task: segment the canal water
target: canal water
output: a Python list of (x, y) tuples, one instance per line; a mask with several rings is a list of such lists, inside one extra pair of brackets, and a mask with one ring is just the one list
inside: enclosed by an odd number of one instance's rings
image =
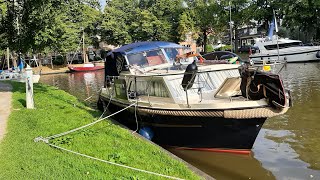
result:
[[(284, 115), (268, 119), (261, 130), (250, 155), (241, 155), (225, 153), (201, 152), (186, 150), (178, 150), (168, 149), (173, 153), (217, 179), (291, 179), (320, 179), (320, 63), (293, 63), (285, 66), (280, 73), (286, 88), (290, 89), (293, 99), (293, 107)], [(98, 92), (103, 83), (103, 76), (104, 70), (93, 72), (46, 75), (41, 76), (40, 82), (58, 87), (78, 97), (79, 99), (84, 100), (91, 106), (95, 106)]]

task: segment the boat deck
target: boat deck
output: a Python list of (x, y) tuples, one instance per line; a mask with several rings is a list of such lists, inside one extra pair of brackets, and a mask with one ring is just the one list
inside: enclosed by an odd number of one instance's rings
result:
[[(245, 108), (250, 108), (267, 106), (268, 104), (266, 100), (267, 99), (256, 100), (258, 101), (248, 100), (248, 99), (241, 96), (237, 96), (235, 97), (227, 98), (223, 98), (203, 99), (202, 101), (198, 101), (190, 100), (189, 103), (189, 107), (197, 109), (201, 109), (205, 108), (212, 109), (224, 109)], [(184, 108), (188, 107), (188, 105), (186, 101), (177, 103), (176, 104), (172, 98), (159, 97), (151, 96), (139, 96), (138, 99), (138, 103), (143, 106), (148, 106), (162, 108)]]

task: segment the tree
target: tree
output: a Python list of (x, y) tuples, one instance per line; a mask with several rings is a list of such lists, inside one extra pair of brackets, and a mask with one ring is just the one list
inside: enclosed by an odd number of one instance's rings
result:
[(5, 48), (6, 46), (7, 48), (7, 40), (6, 36), (7, 38), (5, 31), (5, 17), (7, 13), (7, 8), (6, 4), (4, 0), (0, 0), (0, 53), (1, 55), (1, 50)]
[(96, 20), (99, 11), (97, 7), (98, 0), (71, 0), (67, 1), (61, 0), (17, 0), (13, 1), (6, 1), (7, 12), (3, 21), (4, 27), (2, 28), (7, 38), (8, 45), (12, 50), (19, 51), (24, 53), (29, 51), (38, 52), (48, 48), (57, 51), (75, 49), (79, 41), (80, 31), (80, 27), (82, 27), (89, 32), (92, 26), (91, 22)]
[(196, 26), (194, 22), (195, 17), (194, 12), (195, 11), (186, 10), (180, 15), (179, 20), (178, 31), (179, 35), (179, 39), (180, 41), (184, 41), (186, 37), (186, 34), (190, 34), (190, 32), (193, 39), (198, 39), (199, 37), (198, 32), (198, 28), (194, 27)]
[(184, 0), (144, 0), (148, 2), (146, 8), (160, 21), (163, 26), (165, 26), (165, 31), (158, 31), (158, 33), (161, 32), (160, 39), (161, 40), (169, 40), (174, 42), (178, 42), (180, 38), (179, 37), (177, 29), (178, 29), (179, 23), (179, 18), (184, 9), (183, 4)]
[(300, 30), (306, 33), (309, 37), (308, 39), (315, 39), (320, 40), (320, 29), (319, 25), (320, 21), (320, 1), (318, 0), (302, 0), (298, 2), (300, 3), (296, 3), (296, 1), (290, 0), (285, 0), (284, 3), (285, 5), (283, 10), (285, 14), (284, 19), (284, 25), (291, 29), (292, 31), (298, 28), (300, 32)]
[(255, 1), (251, 0), (236, 0), (234, 1), (224, 0), (221, 2), (225, 5), (224, 6), (231, 6), (231, 10), (233, 25), (234, 35), (235, 37), (234, 48), (236, 52), (238, 50), (239, 32), (239, 28), (240, 28), (245, 25), (250, 24), (250, 21), (254, 19), (253, 14), (255, 13), (256, 7), (253, 2)]
[(157, 17), (147, 10), (144, 10), (136, 12), (136, 19), (131, 25), (129, 29), (130, 29), (130, 33), (133, 41), (149, 41), (160, 40), (164, 40), (168, 41), (169, 39), (169, 34), (171, 26), (168, 22), (164, 21), (160, 21)]
[[(185, 9), (185, 11), (190, 11), (185, 15), (184, 19), (192, 19), (192, 24), (194, 24), (194, 29), (196, 29), (197, 33), (201, 35), (202, 43), (201, 43), (205, 52), (207, 52), (206, 48), (208, 36), (210, 34), (214, 34), (221, 30), (225, 25), (224, 25), (222, 19), (223, 21), (224, 14), (223, 9), (219, 1), (213, 0), (191, 0), (187, 1), (187, 3), (188, 8)], [(181, 19), (180, 23), (180, 30), (186, 29), (181, 27), (185, 26), (184, 27), (189, 24), (183, 23), (186, 21), (185, 20)], [(182, 33), (181, 31), (180, 34)]]
[(119, 45), (137, 41), (153, 40), (178, 41), (177, 31), (179, 15), (179, 10), (182, 6), (182, 1), (180, 0), (132, 0), (113, 0), (111, 1), (107, 1), (102, 22), (102, 36), (104, 40), (113, 45)]

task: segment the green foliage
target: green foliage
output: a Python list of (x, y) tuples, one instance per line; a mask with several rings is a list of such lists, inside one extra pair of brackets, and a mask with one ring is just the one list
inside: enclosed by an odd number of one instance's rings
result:
[(232, 47), (231, 45), (227, 45), (220, 48), (222, 49), (220, 50), (225, 51), (231, 51)]
[(116, 45), (120, 45), (132, 42), (132, 38), (129, 34), (129, 24), (134, 20), (133, 16), (129, 16), (136, 12), (136, 4), (132, 1), (126, 1), (115, 0), (108, 2), (107, 0), (107, 5), (105, 8), (102, 22), (101, 29), (102, 39), (106, 41), (110, 44)]
[(284, 25), (291, 29), (293, 32), (296, 28), (303, 32), (307, 35), (309, 34), (310, 35), (316, 39), (320, 40), (320, 25), (319, 27), (320, 19), (320, 1), (318, 0), (302, 0), (298, 3), (292, 0), (286, 0), (285, 5), (282, 11), (286, 14), (284, 18)]
[(52, 63), (55, 65), (63, 65), (65, 62), (64, 57), (62, 55), (58, 55), (54, 57), (53, 56)]
[(101, 31), (103, 39), (110, 44), (116, 45), (120, 45), (138, 41), (158, 40), (171, 41), (178, 41), (177, 31), (179, 16), (179, 12), (181, 12), (182, 6), (182, 0), (138, 1), (133, 1), (113, 0), (111, 1), (107, 1), (103, 17)]
[(178, 31), (178, 32), (180, 36), (180, 41), (185, 41), (186, 39), (186, 34), (190, 34), (191, 33), (193, 39), (197, 39), (199, 36), (199, 32), (198, 34), (199, 28), (197, 28), (194, 22), (195, 17), (194, 12), (195, 11), (184, 11), (180, 16), (179, 20)]
[(259, 30), (267, 31), (275, 9), (278, 19), (283, 19), (283, 26), (293, 33), (285, 32), (293, 37), (297, 28), (306, 39), (320, 39), (320, 8), (320, 0), (302, 0), (297, 3), (293, 0), (278, 1), (274, 0), (205, 0), (186, 0), (106, 0), (106, 8), (101, 13), (100, 0), (27, 0), (15, 0), (16, 4), (11, 1), (0, 0), (0, 50), (10, 46), (11, 51), (34, 52), (52, 51), (64, 53), (78, 50), (82, 32), (85, 31), (85, 43), (98, 47), (101, 40), (114, 45), (120, 45), (138, 41), (159, 40), (177, 42), (186, 40), (186, 33), (203, 46), (211, 42), (208, 36), (212, 36), (214, 41), (222, 38), (226, 29), (229, 29), (229, 3), (231, 3), (231, 10), (234, 34), (237, 42), (239, 35), (238, 29), (244, 26), (262, 24)]
[(47, 48), (51, 49), (53, 51), (67, 52), (66, 51), (76, 50), (78, 46), (82, 32), (80, 28), (83, 28), (90, 38), (88, 38), (88, 43), (92, 44), (92, 36), (95, 35), (93, 30), (97, 25), (97, 21), (100, 15), (100, 11), (97, 9), (99, 4), (99, 0), (72, 0), (68, 1), (58, 0), (32, 0), (26, 1), (20, 0), (16, 0), (17, 4), (14, 4), (10, 1), (6, 1), (6, 6), (8, 10), (6, 15), (2, 21), (3, 27), (0, 27), (0, 35), (7, 37), (7, 44), (11, 50), (26, 52), (31, 51), (40, 52)]
[(214, 50), (211, 44), (207, 44), (206, 47), (207, 52), (210, 52), (214, 51)]
[(130, 29), (130, 31), (132, 35), (132, 39), (135, 41), (149, 41), (160, 40), (164, 40), (168, 41), (169, 39), (170, 24), (159, 20), (157, 17), (147, 10), (142, 10), (141, 12), (137, 12), (136, 17), (136, 21), (132, 22)]
[[(92, 122), (99, 117), (101, 113), (86, 106), (74, 97), (61, 90), (41, 84), (34, 84), (34, 98), (36, 110), (25, 109), (25, 85), (22, 83), (12, 83), (13, 87), (13, 109), (8, 121), (7, 132), (6, 136), (0, 144), (0, 179), (113, 179), (117, 178), (122, 179), (164, 179), (160, 177), (115, 166), (83, 157), (53, 148), (42, 142), (34, 143), (34, 138), (41, 136), (45, 137), (67, 131), (84, 125)], [(61, 147), (102, 159), (146, 170), (173, 176), (186, 179), (200, 179), (188, 169), (185, 165), (178, 161), (173, 159), (165, 152), (158, 147), (134, 135), (126, 129), (124, 129), (108, 120), (106, 120), (85, 129), (51, 140), (49, 142)]]
[(191, 0), (186, 3), (188, 7), (185, 12), (180, 19), (179, 32), (181, 37), (187, 31), (192, 31), (193, 37), (197, 37), (193, 34), (198, 34), (199, 39), (201, 43), (205, 48), (206, 53), (206, 46), (209, 33), (211, 35), (218, 34), (222, 30), (226, 24), (223, 21), (224, 17), (224, 13), (223, 8), (219, 2), (214, 0), (205, 1), (199, 0)]

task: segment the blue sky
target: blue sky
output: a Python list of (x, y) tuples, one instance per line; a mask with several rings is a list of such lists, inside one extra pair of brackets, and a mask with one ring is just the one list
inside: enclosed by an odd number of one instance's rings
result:
[(106, 1), (104, 0), (99, 0), (102, 7), (102, 9), (103, 9), (106, 3)]

